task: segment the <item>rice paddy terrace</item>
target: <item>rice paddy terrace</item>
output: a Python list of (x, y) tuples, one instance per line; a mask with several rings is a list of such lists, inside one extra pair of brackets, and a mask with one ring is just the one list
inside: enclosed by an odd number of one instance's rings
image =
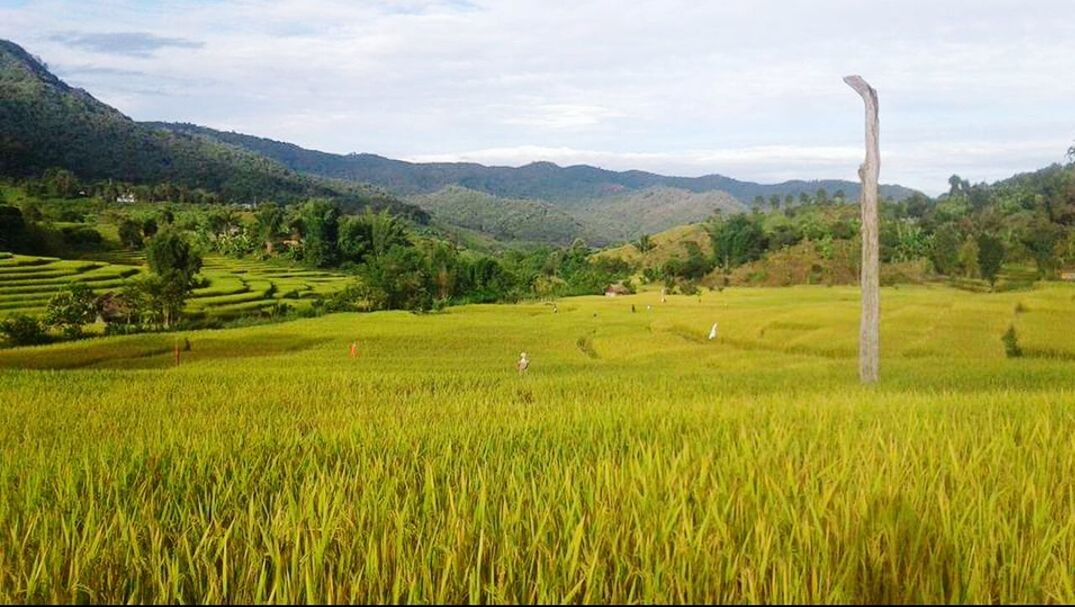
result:
[[(193, 316), (229, 318), (254, 313), (284, 304), (298, 310), (309, 307), (316, 298), (329, 295), (347, 285), (348, 277), (341, 273), (294, 267), (257, 261), (238, 260), (216, 256), (206, 257), (201, 275), (209, 282), (206, 286), (196, 289), (188, 301), (187, 313)], [(114, 253), (99, 260), (71, 260), (0, 253), (0, 316), (13, 313), (41, 314), (50, 297), (69, 282), (80, 282), (92, 288), (97, 294), (121, 290), (128, 280), (144, 272), (143, 259), (136, 254)]]
[[(1075, 287), (1053, 284), (1017, 292), (979, 294), (938, 286), (883, 289), (882, 381), (871, 388), (858, 385), (856, 374), (858, 295), (855, 288), (731, 289), (661, 302), (658, 293), (564, 299), (557, 303), (463, 306), (435, 314), (342, 314), (234, 329), (109, 337), (0, 351), (0, 595), (0, 602), (237, 602), (638, 603), (670, 602), (845, 603), (1069, 603), (1075, 596), (1075, 351)], [(1001, 337), (1012, 326), (1024, 356), (1008, 358)], [(170, 351), (177, 336), (194, 344), (177, 367)], [(522, 350), (534, 361), (525, 375), (513, 368)], [(713, 322), (720, 322), (717, 339), (706, 338)]]

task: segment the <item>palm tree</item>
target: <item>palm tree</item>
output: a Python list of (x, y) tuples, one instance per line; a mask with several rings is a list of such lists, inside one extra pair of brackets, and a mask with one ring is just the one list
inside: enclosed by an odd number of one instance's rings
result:
[(642, 234), (635, 243), (635, 247), (639, 250), (640, 253), (645, 253), (654, 248), (654, 244), (653, 244), (649, 235), (647, 234)]

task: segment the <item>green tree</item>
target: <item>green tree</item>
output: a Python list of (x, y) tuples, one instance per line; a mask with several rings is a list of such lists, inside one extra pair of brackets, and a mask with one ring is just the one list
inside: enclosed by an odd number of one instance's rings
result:
[(957, 175), (953, 174), (948, 180), (949, 186), (950, 184), (949, 197), (954, 198), (966, 195), (970, 188), (969, 182), (961, 178)]
[(274, 203), (267, 202), (260, 205), (255, 214), (257, 236), (263, 244), (267, 253), (273, 253), (274, 241), (283, 227), (284, 219), (284, 213), (280, 206)]
[(190, 244), (176, 230), (168, 229), (160, 233), (150, 241), (146, 249), (146, 258), (151, 271), (156, 276), (148, 277), (139, 283), (132, 294), (132, 299), (147, 305), (151, 308), (150, 312), (157, 315), (159, 323), (166, 327), (171, 327), (178, 319), (187, 297), (195, 284), (195, 278), (202, 266), (202, 259)]
[(976, 240), (972, 238), (967, 238), (960, 247), (958, 255), (958, 263), (964, 274), (967, 278), (977, 278), (979, 275), (979, 246)]
[(977, 237), (978, 253), (978, 263), (981, 276), (989, 282), (991, 286), (994, 286), (999, 272), (1003, 264), (1006, 253), (1003, 242), (997, 237), (991, 234), (983, 233)]
[(316, 199), (309, 201), (303, 205), (301, 213), (303, 232), (303, 257), (306, 263), (318, 267), (327, 267), (335, 264), (338, 259), (338, 233), (340, 212), (337, 206), (328, 200)]
[(195, 276), (202, 268), (202, 259), (186, 239), (174, 230), (165, 230), (150, 242), (146, 249), (146, 257), (150, 270), (154, 273), (168, 280), (176, 282), (184, 287), (190, 287), (193, 283)]
[(51, 168), (46, 170), (42, 178), (44, 182), (45, 188), (49, 196), (59, 198), (73, 198), (79, 194), (80, 186), (78, 180), (72, 172), (66, 169), (60, 168)]
[(151, 238), (157, 234), (159, 228), (157, 223), (154, 218), (150, 217), (145, 219), (142, 224), (142, 232), (146, 238)]
[(18, 346), (42, 344), (48, 342), (48, 336), (43, 325), (37, 318), (24, 314), (15, 314), (0, 321), (0, 334), (3, 334), (10, 345)]
[[(957, 229), (948, 223), (935, 230), (929, 257), (936, 271), (940, 274), (947, 276), (951, 276), (955, 274), (959, 266), (960, 247), (962, 243), (961, 237)], [(974, 260), (975, 266), (978, 260)]]
[(452, 245), (444, 242), (437, 242), (432, 245), (427, 253), (429, 274), (434, 291), (433, 295), (438, 302), (445, 302), (460, 291), (461, 284), (461, 264), (458, 253)]
[(426, 260), (420, 252), (414, 248), (395, 245), (383, 254), (371, 256), (359, 268), (361, 292), (369, 307), (374, 310), (403, 309), (415, 311), (429, 310), (433, 303), (433, 287)]
[(140, 249), (143, 245), (142, 227), (135, 221), (129, 218), (125, 218), (120, 223), (118, 227), (118, 233), (121, 244), (126, 248), (131, 249)]
[(396, 246), (403, 247), (410, 246), (406, 228), (402, 221), (392, 215), (385, 209), (378, 213), (367, 212), (363, 217), (371, 225), (371, 252), (375, 255), (383, 255)]
[(1055, 273), (1058, 263), (1058, 247), (1063, 242), (1066, 235), (1062, 227), (1049, 221), (1043, 217), (1038, 217), (1027, 226), (1021, 236), (1020, 241), (1034, 259), (1038, 272), (1038, 277), (1044, 279)]
[(27, 226), (22, 212), (19, 208), (12, 206), (0, 206), (0, 250), (7, 251), (16, 251), (21, 249), (26, 240), (26, 230)]
[(711, 221), (706, 227), (712, 242), (716, 263), (722, 267), (728, 269), (759, 258), (767, 248), (767, 238), (759, 219), (745, 214), (737, 214), (726, 220)]
[(137, 312), (137, 316), (143, 324), (157, 327), (170, 328), (180, 317), (190, 290), (177, 280), (170, 280), (160, 275), (150, 274), (135, 279), (129, 282), (122, 295)]
[(75, 282), (66, 285), (48, 300), (44, 322), (48, 325), (57, 328), (67, 337), (74, 338), (81, 336), (83, 325), (94, 322), (96, 315), (95, 297), (91, 288), (83, 283)]
[(338, 250), (342, 260), (360, 264), (372, 252), (373, 226), (367, 217), (346, 217), (340, 223), (338, 241)]

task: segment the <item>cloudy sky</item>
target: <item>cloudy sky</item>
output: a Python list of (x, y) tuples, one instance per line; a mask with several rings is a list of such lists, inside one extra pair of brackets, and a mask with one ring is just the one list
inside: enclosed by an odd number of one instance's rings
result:
[(713, 173), (766, 182), (795, 178), (853, 178), (862, 154), (862, 102), (840, 79), (859, 72), (879, 90), (882, 126), (882, 179), (938, 194), (952, 172), (974, 181), (992, 180), (1061, 160), (1075, 140), (1075, 23), (1072, 0), (948, 0), (678, 1), (624, 2), (620, 0), (461, 0), (99, 1), (0, 0), (0, 34), (45, 60), (57, 74), (138, 120), (182, 121), (265, 136), (331, 152), (369, 152), (411, 160), (466, 160), (515, 166), (538, 160), (685, 175)]

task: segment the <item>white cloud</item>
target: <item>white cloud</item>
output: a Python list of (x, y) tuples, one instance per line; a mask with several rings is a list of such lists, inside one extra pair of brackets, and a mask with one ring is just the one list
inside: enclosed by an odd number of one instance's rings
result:
[(542, 128), (563, 129), (577, 128), (596, 125), (609, 119), (627, 117), (624, 113), (600, 106), (563, 103), (555, 104), (539, 104), (529, 107), (520, 105), (508, 109), (506, 117), (502, 119), (502, 124), (515, 125), (522, 125)]
[[(1069, 0), (980, 0), (971, 8), (956, 0), (782, 2), (767, 0), (701, 3), (688, 0), (657, 2), (506, 0), (477, 2), (308, 0), (148, 3), (125, 0), (86, 2), (47, 0), (0, 9), (0, 33), (42, 56), (67, 78), (137, 119), (186, 121), (250, 132), (333, 152), (366, 151), (407, 158), (461, 158), (518, 164), (540, 159), (687, 174), (718, 172), (742, 179), (854, 177), (861, 144), (861, 102), (840, 80), (846, 73), (861, 72), (881, 93), (883, 180), (935, 191), (944, 190), (946, 177), (956, 171), (974, 181), (997, 178), (1059, 159), (1075, 138), (1075, 80), (1063, 76), (1075, 72), (1075, 20), (1059, 18), (1070, 11)], [(119, 32), (126, 41), (183, 41), (136, 53), (66, 43), (61, 35), (99, 42)]]

